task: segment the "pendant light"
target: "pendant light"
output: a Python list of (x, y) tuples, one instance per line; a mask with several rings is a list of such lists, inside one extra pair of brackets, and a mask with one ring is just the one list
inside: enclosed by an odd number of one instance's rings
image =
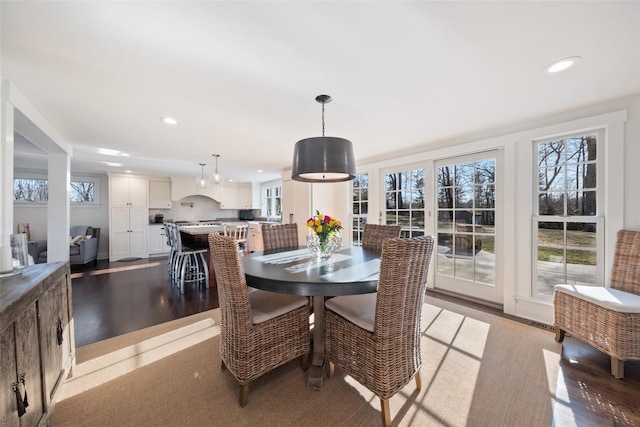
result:
[(201, 175), (195, 179), (199, 188), (205, 188), (209, 185), (209, 181), (204, 175), (204, 166), (207, 164), (199, 163), (201, 167)]
[(324, 118), (325, 104), (331, 102), (331, 97), (327, 95), (320, 95), (316, 97), (316, 101), (322, 104), (322, 136), (303, 139), (297, 142), (294, 148), (292, 172), (292, 179), (304, 182), (340, 182), (355, 179), (355, 165), (353, 149), (351, 141), (343, 138), (325, 136), (325, 127)]
[(214, 172), (212, 176), (212, 179), (214, 183), (220, 183), (220, 175), (218, 169), (218, 158), (221, 156), (218, 154), (212, 154), (213, 157), (215, 157), (215, 168)]

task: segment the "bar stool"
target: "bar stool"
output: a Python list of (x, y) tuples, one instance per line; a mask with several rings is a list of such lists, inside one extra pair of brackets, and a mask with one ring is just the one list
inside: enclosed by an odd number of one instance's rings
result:
[(184, 289), (185, 283), (197, 283), (203, 281), (206, 288), (209, 288), (209, 270), (205, 256), (208, 248), (190, 248), (183, 245), (181, 235), (176, 225), (172, 226), (172, 238), (175, 243), (175, 259), (173, 267), (172, 282), (180, 288), (180, 293), (184, 295)]
[(173, 282), (175, 275), (174, 273), (177, 255), (176, 248), (175, 238), (174, 236), (176, 225), (172, 223), (164, 223), (165, 230), (165, 234), (167, 238), (167, 244), (170, 248), (167, 264), (168, 271), (170, 276), (170, 280)]
[(233, 237), (233, 238), (238, 246), (238, 252), (243, 256), (246, 251), (247, 237), (248, 229), (248, 225), (246, 224), (243, 225), (229, 226), (225, 224), (224, 227), (224, 235), (227, 236)]

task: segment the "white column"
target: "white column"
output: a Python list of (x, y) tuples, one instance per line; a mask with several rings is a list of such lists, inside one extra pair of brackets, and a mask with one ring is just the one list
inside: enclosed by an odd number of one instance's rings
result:
[(10, 236), (13, 232), (13, 181), (14, 123), (14, 106), (4, 99), (0, 99), (0, 212), (0, 273), (12, 271), (12, 262), (10, 240)]
[(47, 210), (47, 262), (64, 261), (69, 261), (69, 244), (70, 212), (69, 194), (70, 176), (70, 156), (66, 153), (56, 152), (48, 154), (48, 184), (49, 196)]

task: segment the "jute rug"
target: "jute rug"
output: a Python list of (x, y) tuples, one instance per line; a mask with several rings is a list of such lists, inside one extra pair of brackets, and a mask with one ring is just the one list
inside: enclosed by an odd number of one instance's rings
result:
[[(313, 391), (306, 388), (306, 375), (295, 361), (276, 369), (250, 384), (249, 403), (244, 409), (238, 406), (238, 384), (229, 372), (220, 370), (219, 336), (212, 337), (99, 386), (58, 402), (52, 416), (52, 426), (331, 426), (379, 426), (381, 422), (378, 397), (338, 370), (332, 379), (325, 379), (323, 391)], [(413, 381), (389, 401), (393, 424), (403, 426), (549, 426), (553, 424), (555, 397), (561, 346), (555, 342), (553, 333), (488, 313), (437, 299), (428, 298), (423, 310), (422, 371), (422, 389), (418, 392)], [(218, 309), (209, 313), (215, 322), (219, 322)]]

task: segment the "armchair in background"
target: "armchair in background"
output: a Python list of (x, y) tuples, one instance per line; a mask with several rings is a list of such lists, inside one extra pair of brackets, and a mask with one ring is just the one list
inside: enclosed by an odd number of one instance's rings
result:
[[(95, 266), (97, 263), (97, 256), (99, 244), (100, 228), (96, 228), (89, 226), (72, 226), (70, 230), (69, 260), (71, 265), (83, 265), (93, 261)], [(29, 242), (29, 253), (33, 258), (35, 263), (47, 263), (47, 240)]]

